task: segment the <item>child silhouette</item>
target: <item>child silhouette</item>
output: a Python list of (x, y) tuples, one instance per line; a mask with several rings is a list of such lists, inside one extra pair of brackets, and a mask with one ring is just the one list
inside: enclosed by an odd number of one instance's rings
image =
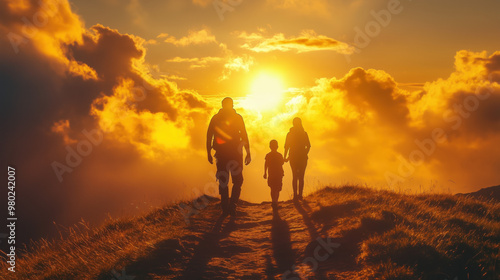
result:
[(283, 157), (281, 153), (277, 152), (278, 146), (277, 140), (271, 140), (269, 146), (271, 150), (265, 157), (264, 175), (263, 178), (268, 180), (268, 185), (271, 189), (272, 205), (273, 209), (277, 209), (277, 205), (280, 192), (282, 188), (282, 179), (284, 175), (283, 167), (284, 161)]

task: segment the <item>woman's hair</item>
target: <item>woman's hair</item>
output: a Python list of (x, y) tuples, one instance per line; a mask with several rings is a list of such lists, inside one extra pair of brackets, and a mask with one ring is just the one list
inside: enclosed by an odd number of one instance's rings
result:
[(304, 129), (302, 124), (302, 120), (298, 117), (295, 117), (293, 120), (293, 127), (303, 131)]

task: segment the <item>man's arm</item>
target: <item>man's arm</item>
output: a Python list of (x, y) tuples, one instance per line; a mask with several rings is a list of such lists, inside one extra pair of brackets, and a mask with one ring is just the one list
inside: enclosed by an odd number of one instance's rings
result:
[(267, 174), (268, 166), (267, 159), (265, 160), (264, 171), (264, 177), (263, 175), (264, 179), (267, 179)]
[(240, 131), (243, 144), (246, 151), (246, 153), (245, 164), (248, 165), (251, 161), (251, 156), (249, 142), (248, 135), (245, 126), (243, 118), (240, 115), (241, 121), (241, 127)]
[(212, 118), (209, 124), (207, 131), (206, 143), (207, 157), (210, 164), (213, 164), (213, 158), (211, 154), (212, 146), (212, 141), (214, 136), (213, 119), (214, 118)]

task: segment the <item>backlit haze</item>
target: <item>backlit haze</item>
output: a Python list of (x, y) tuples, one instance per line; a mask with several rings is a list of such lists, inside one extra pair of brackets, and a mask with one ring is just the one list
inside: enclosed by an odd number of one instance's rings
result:
[[(270, 200), (269, 189), (263, 177), (264, 157), (271, 139), (277, 139), (282, 153), (285, 138), (294, 117), (301, 117), (312, 144), (306, 175), (306, 193), (326, 184), (356, 183), (414, 193), (425, 191), (466, 192), (500, 183), (500, 70), (499, 1), (361, 0), (296, 0), (184, 1), (172, 0), (38, 1), (0, 0), (0, 70), (2, 129), (1, 153), (3, 167), (13, 163), (18, 169), (18, 190), (19, 210), (25, 231), (34, 230), (34, 237), (53, 231), (52, 221), (69, 226), (81, 219), (99, 222), (109, 213), (116, 216), (181, 199), (188, 199), (214, 189), (215, 166), (208, 163), (205, 150), (206, 131), (210, 117), (220, 109), (220, 101), (227, 96), (233, 97), (236, 109), (244, 118), (248, 130), (253, 162), (244, 168), (242, 199), (254, 202)], [(291, 173), (286, 163), (282, 199), (289, 199), (291, 192)]]

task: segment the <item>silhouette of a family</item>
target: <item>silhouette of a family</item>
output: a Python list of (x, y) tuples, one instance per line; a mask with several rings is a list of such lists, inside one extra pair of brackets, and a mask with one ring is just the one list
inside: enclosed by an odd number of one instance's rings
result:
[[(216, 177), (219, 183), (219, 193), (221, 197), (221, 207), (223, 215), (235, 216), (236, 212), (236, 206), (240, 195), (243, 182), (243, 147), (246, 152), (245, 162), (247, 166), (251, 161), (250, 146), (243, 118), (233, 107), (233, 100), (229, 97), (222, 99), (222, 108), (211, 118), (207, 132), (206, 147), (209, 164), (213, 164), (212, 149), (215, 150), (216, 166), (217, 170)], [(282, 189), (282, 179), (284, 175), (283, 164), (289, 161), (292, 173), (293, 200), (303, 200), (304, 177), (308, 159), (308, 154), (311, 147), (308, 135), (304, 129), (300, 118), (296, 117), (293, 121), (293, 125), (287, 135), (284, 147), (284, 156), (278, 152), (278, 142), (274, 139), (270, 141), (269, 146), (271, 150), (265, 157), (264, 176), (271, 191), (272, 206), (275, 211), (278, 205), (279, 193)], [(229, 181), (230, 177), (233, 184), (230, 198), (229, 196)]]

